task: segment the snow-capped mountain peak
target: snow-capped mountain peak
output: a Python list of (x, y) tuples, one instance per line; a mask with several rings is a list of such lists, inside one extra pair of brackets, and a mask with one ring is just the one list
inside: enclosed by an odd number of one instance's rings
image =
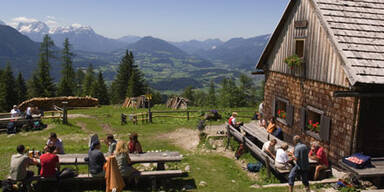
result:
[(89, 26), (85, 26), (78, 24), (73, 24), (69, 26), (62, 26), (53, 28), (49, 30), (50, 35), (51, 34), (74, 33), (95, 33), (93, 29)]
[(20, 23), (18, 24), (17, 29), (19, 32), (24, 33), (38, 33), (47, 34), (49, 31), (49, 27), (44, 22), (38, 21), (34, 21), (36, 22)]
[(0, 21), (0, 25), (6, 25), (6, 23), (1, 20)]

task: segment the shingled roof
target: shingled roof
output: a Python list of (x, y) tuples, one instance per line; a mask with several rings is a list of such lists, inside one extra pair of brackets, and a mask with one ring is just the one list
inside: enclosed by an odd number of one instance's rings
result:
[[(324, 28), (328, 33), (331, 41), (338, 50), (345, 64), (343, 67), (351, 84), (354, 85), (357, 83), (380, 84), (384, 84), (384, 0), (309, 0), (314, 7)], [(268, 55), (273, 46), (275, 40), (278, 36), (284, 23), (292, 10), (293, 6), (298, 0), (291, 0), (281, 20), (262, 55), (257, 66), (258, 69), (263, 68), (263, 61)]]

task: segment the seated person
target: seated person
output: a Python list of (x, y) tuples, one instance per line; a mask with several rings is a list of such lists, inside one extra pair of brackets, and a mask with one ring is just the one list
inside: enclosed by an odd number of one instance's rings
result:
[(12, 155), (11, 159), (10, 168), (10, 176), (12, 180), (17, 181), (21, 181), (25, 182), (34, 175), (33, 171), (29, 171), (28, 172), (27, 167), (31, 165), (38, 165), (38, 161), (34, 158), (31, 158), (26, 155), (25, 154), (25, 149), (24, 145), (18, 145), (17, 148), (17, 153), (19, 154)]
[(315, 170), (314, 176), (314, 180), (317, 180), (319, 175), (320, 171), (328, 168), (329, 165), (326, 153), (324, 149), (320, 144), (320, 143), (316, 141), (311, 143), (311, 149), (307, 157), (318, 162), (317, 163)]
[(85, 158), (85, 161), (88, 161), (89, 168), (90, 174), (91, 172), (92, 177), (104, 177), (105, 173), (103, 169), (104, 163), (105, 165), (106, 160), (103, 154), (100, 150), (101, 147), (100, 142), (96, 141), (98, 142), (93, 143), (92, 150), (89, 151), (88, 156), (89, 157)]
[(100, 142), (100, 141), (97, 134), (92, 134), (90, 137), (88, 145), (89, 147), (89, 151), (88, 152), (92, 150), (93, 150), (94, 143), (99, 142)]
[(18, 105), (13, 105), (13, 108), (10, 112), (12, 118), (21, 116), (21, 113), (17, 106)]
[(51, 145), (55, 146), (55, 151), (52, 153), (57, 154), (64, 154), (64, 148), (62, 140), (58, 138), (57, 137), (56, 133), (52, 132), (51, 131), (50, 136), (46, 144), (45, 151), (47, 148), (47, 146)]
[(60, 169), (59, 158), (55, 153), (54, 153), (56, 149), (55, 145), (50, 144), (47, 147), (46, 153), (40, 156), (40, 160), (41, 168), (40, 175), (43, 177), (57, 177)]
[(288, 156), (292, 155), (292, 154), (287, 152), (288, 146), (289, 145), (285, 143), (284, 142), (278, 150), (277, 148), (275, 162), (275, 167), (282, 170), (289, 170), (293, 167), (292, 166), (291, 162), (293, 162), (293, 158)]
[(138, 134), (136, 133), (132, 133), (129, 138), (130, 138), (129, 145), (128, 144), (129, 150), (129, 152), (132, 153), (143, 153), (141, 145), (139, 141), (138, 140)]
[(112, 134), (108, 134), (107, 136), (107, 140), (106, 138), (105, 142), (108, 147), (107, 157), (108, 156), (113, 155), (113, 153), (115, 150), (117, 141), (115, 140), (113, 135)]
[(271, 134), (275, 131), (276, 127), (275, 118), (273, 117), (271, 117), (269, 123), (267, 127), (267, 132)]
[(237, 112), (233, 112), (232, 115), (228, 120), (228, 124), (232, 126), (239, 131), (240, 131), (240, 126), (244, 124), (242, 122), (238, 122), (237, 123), (236, 118), (238, 114)]
[(130, 183), (130, 180), (134, 177), (131, 177), (138, 174), (138, 171), (134, 168), (131, 165), (131, 161), (129, 155), (129, 151), (127, 143), (128, 142), (122, 141), (121, 140), (117, 142), (115, 152), (114, 150), (114, 155), (116, 159), (119, 170), (122, 176), (130, 177), (128, 183)]
[(272, 139), (272, 140), (265, 142), (262, 147), (262, 151), (266, 153), (271, 157), (274, 159), (276, 158), (276, 153), (275, 146), (277, 142), (277, 140), (276, 139)]

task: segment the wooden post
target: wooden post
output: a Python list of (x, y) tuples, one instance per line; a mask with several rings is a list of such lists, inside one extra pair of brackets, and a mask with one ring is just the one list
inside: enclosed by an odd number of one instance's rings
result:
[(67, 118), (67, 106), (68, 102), (65, 101), (61, 103), (63, 103), (63, 122), (62, 120), (63, 124), (67, 124), (68, 123)]
[(142, 124), (144, 124), (144, 113), (141, 114), (142, 118)]
[(227, 143), (225, 149), (226, 151), (229, 146), (230, 142), (230, 137), (231, 137), (229, 129), (229, 125), (226, 126), (227, 134)]
[(186, 113), (187, 111), (187, 120), (189, 120), (189, 111), (187, 109)]

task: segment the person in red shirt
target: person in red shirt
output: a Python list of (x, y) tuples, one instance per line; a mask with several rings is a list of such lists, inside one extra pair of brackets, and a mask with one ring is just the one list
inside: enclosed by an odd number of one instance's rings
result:
[(309, 158), (313, 160), (315, 160), (319, 163), (316, 166), (314, 176), (314, 180), (317, 180), (319, 175), (320, 171), (328, 168), (329, 165), (326, 153), (324, 149), (320, 144), (320, 143), (316, 141), (311, 143), (311, 149), (308, 155)]
[(129, 152), (130, 153), (143, 153), (141, 145), (139, 141), (138, 140), (138, 134), (136, 133), (132, 133), (129, 138), (130, 138), (130, 140), (128, 144)]
[(54, 145), (48, 145), (46, 153), (40, 156), (40, 160), (41, 168), (40, 175), (43, 177), (56, 177), (60, 169), (59, 158), (54, 152), (56, 148)]

